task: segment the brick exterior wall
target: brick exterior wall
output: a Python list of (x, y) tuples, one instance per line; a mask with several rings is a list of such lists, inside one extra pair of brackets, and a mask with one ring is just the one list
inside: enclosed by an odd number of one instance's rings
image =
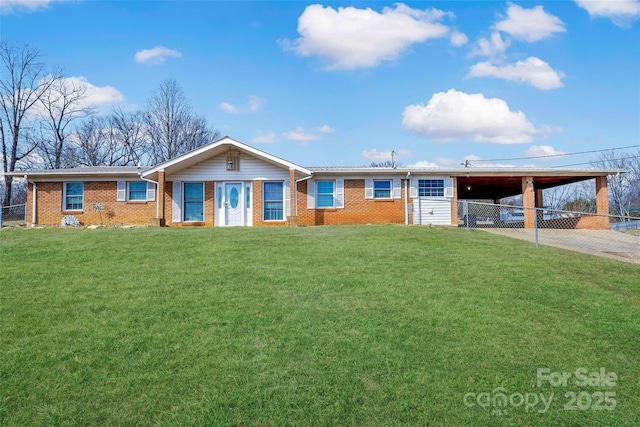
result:
[(263, 185), (264, 181), (252, 181), (252, 216), (253, 226), (287, 226), (286, 217), (286, 211), (284, 214), (283, 212), (285, 221), (263, 221)]
[(309, 181), (302, 181), (298, 183), (297, 205), (298, 209), (298, 216), (297, 221), (299, 226), (326, 225), (369, 224), (387, 224), (392, 223), (405, 224), (405, 180), (401, 180), (401, 198), (388, 200), (365, 199), (365, 179), (344, 179), (344, 208), (338, 209), (307, 209), (307, 186)]
[[(84, 182), (84, 199), (82, 211), (63, 211), (63, 182), (37, 182), (36, 203), (37, 208), (36, 223), (42, 225), (59, 226), (63, 217), (67, 215), (74, 215), (83, 226), (100, 224), (100, 214), (92, 208), (95, 202), (99, 202), (103, 204), (102, 215), (102, 224), (107, 225), (144, 225), (148, 224), (150, 219), (156, 217), (156, 201), (117, 202), (117, 181), (107, 181), (103, 182)], [(27, 224), (32, 226), (33, 192), (33, 184), (29, 183)], [(110, 211), (114, 216), (109, 218)]]

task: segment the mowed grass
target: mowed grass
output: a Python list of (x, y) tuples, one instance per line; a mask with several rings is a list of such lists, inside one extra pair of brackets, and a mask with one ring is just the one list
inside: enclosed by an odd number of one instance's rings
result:
[[(213, 426), (464, 425), (637, 425), (640, 418), (640, 268), (634, 265), (531, 244), (478, 231), (402, 226), (200, 229), (0, 230), (0, 425), (209, 425)], [(574, 373), (578, 368), (616, 373), (615, 386), (578, 385), (573, 375), (563, 387), (536, 383), (537, 368)], [(546, 412), (542, 402), (531, 408), (519, 403), (528, 394), (554, 396)], [(597, 404), (598, 392), (615, 392), (615, 408), (609, 411), (612, 402)], [(570, 392), (583, 393), (578, 410), (568, 410)], [(497, 392), (512, 398), (502, 406)]]

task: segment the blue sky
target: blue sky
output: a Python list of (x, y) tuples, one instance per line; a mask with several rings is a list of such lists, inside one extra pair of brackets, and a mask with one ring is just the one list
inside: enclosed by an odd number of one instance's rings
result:
[(590, 161), (593, 155), (501, 161), (492, 160), (595, 150), (640, 144), (640, 0), (524, 2), (471, 1), (427, 2), (340, 2), (96, 1), (2, 0), (1, 37), (37, 46), (47, 57), (48, 64), (63, 66), (67, 75), (88, 86), (91, 101), (103, 112), (118, 104), (130, 109), (143, 107), (151, 91), (164, 79), (173, 78), (182, 86), (198, 114), (203, 115), (221, 133), (302, 165), (362, 165), (390, 159), (392, 149), (404, 165), (452, 167), (468, 159), (475, 165), (517, 165), (556, 166)]

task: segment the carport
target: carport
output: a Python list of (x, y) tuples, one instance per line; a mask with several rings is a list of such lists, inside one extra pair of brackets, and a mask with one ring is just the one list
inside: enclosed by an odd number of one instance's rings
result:
[(524, 213), (524, 229), (531, 229), (535, 228), (535, 208), (544, 208), (543, 190), (577, 182), (595, 179), (596, 214), (602, 216), (594, 216), (589, 228), (609, 229), (609, 220), (605, 215), (609, 215), (607, 176), (625, 172), (621, 170), (589, 169), (582, 170), (519, 168), (490, 169), (486, 168), (465, 168), (463, 172), (456, 175), (454, 188), (456, 200), (490, 200), (499, 205), (501, 199), (522, 194)]

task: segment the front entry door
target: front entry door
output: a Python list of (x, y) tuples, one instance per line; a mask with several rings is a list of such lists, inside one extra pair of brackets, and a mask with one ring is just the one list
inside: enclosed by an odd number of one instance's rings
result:
[(242, 195), (242, 183), (225, 183), (225, 225), (230, 226), (240, 226), (244, 225), (243, 211), (244, 207)]

